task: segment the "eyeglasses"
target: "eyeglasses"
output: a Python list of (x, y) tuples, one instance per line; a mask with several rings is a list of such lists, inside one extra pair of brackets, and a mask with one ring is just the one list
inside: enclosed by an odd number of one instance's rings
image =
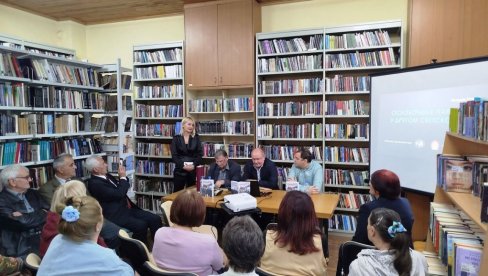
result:
[(15, 178), (20, 178), (24, 179), (28, 181), (32, 180), (32, 177), (30, 176), (24, 176), (22, 177), (17, 177)]

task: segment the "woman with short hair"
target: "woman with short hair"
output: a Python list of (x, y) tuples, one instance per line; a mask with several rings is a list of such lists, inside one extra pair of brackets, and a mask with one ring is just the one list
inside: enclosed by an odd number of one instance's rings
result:
[(167, 270), (183, 272), (192, 272), (201, 275), (209, 275), (214, 274), (222, 269), (224, 265), (224, 256), (217, 242), (213, 236), (192, 231), (192, 227), (198, 227), (202, 225), (205, 219), (206, 207), (202, 196), (194, 190), (183, 190), (175, 199), (172, 204), (170, 214), (170, 219), (174, 224), (170, 227), (162, 227), (156, 233), (152, 253), (155, 261), (158, 266)]
[(281, 203), (278, 212), (278, 222), (275, 230), (267, 230), (265, 252), (261, 260), (261, 267), (267, 271), (277, 275), (325, 275), (326, 271), (327, 263), (323, 253), (321, 234), (312, 199), (308, 194), (298, 191), (291, 191), (286, 194)]

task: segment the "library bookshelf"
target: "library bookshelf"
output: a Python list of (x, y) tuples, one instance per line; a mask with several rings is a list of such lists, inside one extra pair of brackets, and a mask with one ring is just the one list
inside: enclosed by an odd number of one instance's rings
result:
[[(367, 186), (363, 181), (369, 178), (369, 117), (370, 85), (369, 74), (389, 70), (401, 68), (403, 60), (402, 55), (403, 36), (401, 21), (385, 21), (344, 26), (269, 33), (259, 33), (256, 37), (256, 145), (264, 148), (268, 157), (278, 164), (281, 181), (286, 180), (287, 171), (293, 162), (293, 153), (300, 147), (307, 147), (324, 168), (324, 190), (340, 193), (341, 197), (336, 214), (329, 222), (330, 230), (350, 233), (354, 233), (355, 217), (361, 204), (370, 200)], [(335, 226), (345, 224), (352, 226), (345, 230)]]
[(1, 110), (0, 145), (1, 159), (0, 170), (11, 164), (17, 163), (28, 167), (33, 180), (33, 188), (37, 188), (53, 177), (53, 173), (51, 163), (56, 156), (62, 153), (69, 153), (73, 155), (77, 169), (77, 177), (82, 177), (87, 174), (83, 169), (83, 160), (94, 154), (105, 155), (101, 150), (100, 143), (94, 138), (104, 132), (92, 129), (91, 118), (93, 114), (104, 112), (105, 97), (101, 93), (103, 89), (99, 86), (97, 72), (103, 66), (86, 62), (75, 60), (75, 51), (67, 49), (34, 43), (11, 37), (0, 36), (0, 52), (2, 59), (9, 63), (3, 63), (0, 69)]
[(134, 138), (135, 166), (135, 181), (134, 188), (137, 204), (142, 208), (160, 214), (161, 197), (172, 192), (172, 183), (174, 164), (171, 160), (170, 146), (172, 138), (176, 131), (177, 126), (184, 116), (185, 91), (184, 86), (184, 45), (182, 41), (133, 46), (133, 86), (135, 95), (134, 102), (134, 128), (135, 134)]
[[(480, 216), (481, 214), (481, 203), (480, 198), (467, 193), (447, 192), (437, 186), (434, 197), (434, 202), (441, 203), (451, 204), (466, 213), (477, 226), (484, 231), (485, 234), (488, 233), (488, 224), (481, 222)], [(449, 132), (446, 132), (443, 150), (443, 154), (462, 155), (479, 155), (488, 156), (488, 142), (462, 136), (462, 135)], [(483, 248), (483, 253), (479, 275), (488, 275), (488, 248), (485, 244)], [(431, 239), (431, 235), (427, 235), (426, 251), (435, 252)]]

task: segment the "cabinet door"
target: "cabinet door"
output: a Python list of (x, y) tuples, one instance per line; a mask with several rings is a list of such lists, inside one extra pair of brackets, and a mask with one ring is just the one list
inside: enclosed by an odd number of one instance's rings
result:
[(218, 26), (219, 30), (218, 37), (218, 53), (219, 75), (218, 86), (232, 86), (253, 85), (254, 73), (254, 45), (252, 1), (245, 0), (220, 4), (218, 6)]
[(217, 5), (202, 5), (204, 6), (185, 7), (184, 13), (185, 25), (185, 38), (186, 42), (185, 61), (185, 76), (187, 87), (201, 87), (216, 86), (218, 79), (217, 54)]

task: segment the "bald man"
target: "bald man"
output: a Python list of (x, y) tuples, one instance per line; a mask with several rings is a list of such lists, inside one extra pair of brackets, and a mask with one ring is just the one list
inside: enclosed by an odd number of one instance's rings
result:
[(258, 180), (259, 186), (275, 190), (279, 189), (278, 184), (278, 175), (276, 166), (270, 159), (266, 158), (264, 151), (260, 148), (256, 148), (252, 151), (251, 156), (252, 160), (249, 160), (246, 164), (244, 168), (243, 175), (243, 180), (252, 179)]

